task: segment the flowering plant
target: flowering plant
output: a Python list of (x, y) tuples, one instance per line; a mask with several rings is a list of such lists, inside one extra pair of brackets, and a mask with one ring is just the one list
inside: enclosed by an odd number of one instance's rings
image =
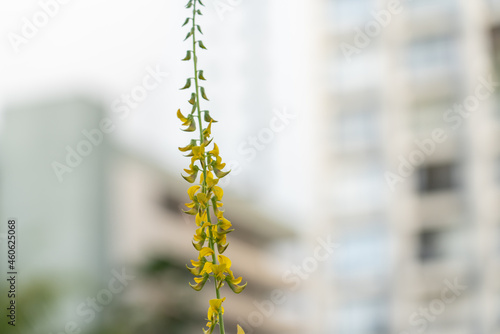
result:
[[(216, 298), (209, 301), (205, 334), (211, 334), (218, 325), (221, 334), (225, 334), (223, 317), (224, 311), (222, 304), (226, 298), (221, 298), (221, 288), (226, 284), (234, 293), (241, 293), (247, 284), (241, 284), (242, 278), (234, 275), (231, 269), (231, 260), (223, 254), (228, 246), (227, 239), (227, 234), (233, 231), (231, 222), (225, 218), (222, 208), (223, 189), (217, 185), (220, 179), (226, 176), (230, 171), (224, 172), (225, 164), (220, 156), (218, 147), (212, 137), (212, 124), (217, 122), (211, 116), (209, 110), (201, 110), (201, 98), (208, 101), (205, 89), (199, 82), (206, 81), (203, 70), (199, 69), (197, 54), (198, 48), (207, 50), (204, 43), (197, 38), (197, 33), (204, 34), (196, 19), (203, 14), (197, 5), (204, 6), (201, 0), (189, 0), (185, 8), (192, 9), (192, 16), (186, 18), (183, 26), (189, 25), (190, 29), (185, 39), (192, 41), (192, 47), (188, 50), (183, 61), (193, 61), (193, 76), (188, 78), (181, 90), (192, 89), (189, 101), (192, 110), (185, 117), (179, 108), (177, 115), (184, 127), (183, 132), (194, 132), (198, 129), (199, 137), (192, 139), (187, 146), (178, 149), (192, 159), (189, 168), (184, 170), (187, 175), (181, 175), (188, 182), (194, 184), (187, 191), (191, 202), (186, 204), (188, 209), (186, 213), (195, 216), (196, 230), (192, 241), (194, 248), (199, 252), (197, 260), (191, 260), (192, 267), (186, 267), (194, 276), (194, 284), (189, 283), (194, 290), (199, 291), (204, 287), (207, 281), (213, 280)], [(236, 334), (244, 334), (242, 328), (238, 325)]]

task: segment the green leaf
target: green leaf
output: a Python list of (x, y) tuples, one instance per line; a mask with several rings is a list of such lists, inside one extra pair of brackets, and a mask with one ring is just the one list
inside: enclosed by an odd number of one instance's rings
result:
[(206, 50), (207, 49), (204, 45), (202, 41), (200, 41), (202, 40), (198, 41), (198, 43), (200, 47), (201, 48)]
[(207, 110), (205, 110), (204, 113), (205, 113), (204, 115), (204, 119), (207, 123), (208, 122), (212, 121), (214, 123), (218, 122), (217, 121), (213, 119), (210, 115), (209, 111)]
[(186, 8), (191, 8), (193, 4), (193, 0), (191, 0), (187, 3)]
[(188, 102), (193, 105), (195, 105), (196, 100), (196, 96), (194, 92), (193, 94), (192, 92), (190, 100)]
[(189, 49), (186, 54), (185, 58), (182, 59), (182, 61), (187, 61), (191, 59), (191, 52)]
[(202, 2), (201, 0), (198, 0), (198, 3), (203, 6), (205, 6)]
[(203, 33), (200, 26), (198, 25), (197, 24), (197, 28), (200, 33), (203, 34)]
[(198, 76), (200, 80), (206, 80), (206, 79), (203, 74), (203, 70), (201, 70), (200, 72), (199, 70), (199, 75)]
[(180, 89), (181, 90), (183, 90), (191, 87), (191, 78), (188, 78), (186, 83), (185, 86)]
[(190, 31), (185, 38), (184, 41), (186, 40), (193, 34), (192, 31)]
[(201, 95), (205, 100), (209, 101), (209, 100), (206, 95), (204, 87), (200, 87)]
[(196, 104), (193, 104), (192, 110), (190, 114), (194, 114), (196, 110), (197, 107)]
[(186, 18), (186, 19), (182, 26), (183, 27), (188, 24), (191, 18), (190, 17)]
[(201, 16), (203, 15), (201, 11), (199, 9), (195, 11), (197, 12), (196, 13)]

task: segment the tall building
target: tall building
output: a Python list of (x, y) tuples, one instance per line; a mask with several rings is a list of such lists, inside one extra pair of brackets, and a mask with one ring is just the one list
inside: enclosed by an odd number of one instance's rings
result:
[[(107, 187), (106, 180), (109, 147), (105, 135), (90, 141), (87, 135), (96, 131), (104, 117), (103, 107), (94, 100), (80, 96), (69, 96), (61, 99), (45, 99), (31, 102), (13, 103), (5, 109), (1, 135), (0, 210), (2, 222), (14, 218), (17, 222), (14, 266), (17, 273), (16, 287), (17, 323), (15, 329), (2, 320), (2, 331), (16, 330), (26, 333), (46, 333), (63, 331), (68, 323), (74, 322), (79, 329), (84, 322), (77, 311), (80, 304), (95, 293), (96, 288), (106, 284), (112, 274), (106, 254)], [(0, 241), (1, 253), (7, 258), (7, 243), (5, 238)], [(7, 275), (7, 259), (1, 266), (3, 274)], [(0, 232), (7, 234), (7, 224), (2, 224)], [(7, 294), (2, 293), (2, 304), (8, 303)], [(0, 288), (6, 288), (6, 282), (3, 278)], [(4, 308), (2, 318), (6, 316)], [(99, 321), (93, 321), (94, 327)]]
[(330, 186), (322, 189), (322, 196), (330, 202), (329, 219), (325, 220), (340, 245), (327, 275), (331, 283), (323, 326), (317, 333), (473, 333), (500, 333), (499, 274), (500, 214), (498, 208), (499, 183), (498, 112), (498, 86), (491, 81), (498, 80), (500, 46), (499, 37), (500, 1), (409, 1), (323, 0), (327, 31), (323, 49), (325, 67), (330, 69), (325, 81), (329, 90), (324, 93), (325, 108), (320, 115), (330, 121), (324, 128), (324, 138), (329, 138), (330, 155), (318, 163), (331, 169)]

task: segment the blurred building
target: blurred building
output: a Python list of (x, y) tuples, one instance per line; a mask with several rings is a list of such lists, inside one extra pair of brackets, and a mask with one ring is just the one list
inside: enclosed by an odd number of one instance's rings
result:
[[(5, 113), (2, 132), (0, 181), (2, 193), (0, 204), (2, 219), (16, 218), (19, 222), (17, 251), (19, 302), (18, 333), (58, 333), (67, 330), (68, 323), (75, 323), (76, 328), (83, 333), (101, 334), (170, 333), (199, 333), (204, 325), (210, 298), (215, 298), (212, 284), (208, 283), (200, 294), (187, 285), (194, 279), (184, 266), (199, 255), (190, 242), (195, 231), (194, 217), (184, 214), (188, 185), (179, 175), (173, 176), (159, 165), (138, 154), (109, 143), (116, 125), (105, 113), (100, 104), (90, 98), (73, 97), (11, 105)], [(230, 246), (225, 253), (233, 260), (233, 272), (250, 283), (243, 293), (236, 295), (226, 287), (221, 290), (225, 300), (225, 325), (234, 333), (237, 323), (243, 326), (247, 333), (297, 333), (295, 322), (285, 318), (279, 307), (266, 307), (276, 290), (285, 291), (285, 284), (273, 269), (282, 261), (282, 255), (274, 250), (276, 244), (293, 242), (296, 237), (294, 232), (245, 201), (226, 192), (224, 199), (226, 216), (237, 230), (228, 235)], [(5, 227), (1, 231), (1, 246), (5, 248)], [(3, 321), (0, 328), (12, 331)], [(124, 285), (116, 290), (116, 280)], [(5, 284), (0, 283), (0, 290), (4, 292)]]
[[(107, 250), (107, 209), (106, 180), (109, 147), (106, 136), (95, 137), (95, 144), (91, 143), (85, 134), (94, 133), (104, 115), (103, 107), (94, 100), (77, 96), (70, 96), (63, 99), (46, 99), (42, 101), (12, 104), (5, 110), (1, 135), (0, 202), (0, 212), (2, 221), (13, 218), (17, 220), (16, 269), (18, 273), (17, 287), (18, 319), (16, 330), (25, 333), (50, 332), (64, 329), (67, 323), (80, 319), (75, 313), (79, 304), (109, 280), (110, 272)], [(6, 238), (1, 239), (2, 254), (7, 254)], [(7, 260), (1, 266), (3, 273), (7, 273)], [(6, 227), (3, 223), (0, 232), (6, 233)], [(5, 287), (3, 279), (0, 288)]]
[[(114, 263), (119, 263), (130, 268), (143, 268), (138, 274), (140, 276), (125, 296), (126, 303), (135, 311), (131, 317), (137, 319), (137, 332), (144, 333), (196, 333), (201, 331), (208, 307), (208, 300), (216, 297), (212, 284), (208, 283), (200, 293), (188, 287), (188, 282), (193, 282), (193, 277), (184, 266), (192, 259), (196, 259), (198, 253), (190, 243), (195, 230), (194, 217), (184, 214), (185, 206), (189, 199), (186, 192), (189, 185), (179, 176), (174, 177), (152, 162), (124, 152), (117, 152), (113, 170), (113, 210), (112, 237)], [(255, 305), (270, 300), (274, 289), (285, 290), (285, 285), (280, 276), (273, 274), (272, 268), (281, 261), (280, 255), (271, 247), (280, 242), (291, 242), (295, 237), (294, 232), (269, 218), (251, 205), (226, 192), (223, 200), (227, 218), (233, 223), (235, 231), (228, 235), (229, 247), (225, 253), (233, 262), (233, 272), (250, 283), (241, 294), (235, 295), (227, 288), (223, 288), (222, 293), (228, 299), (223, 303), (226, 311), (224, 317), (227, 330), (234, 332), (238, 323), (249, 333), (298, 333), (294, 321), (286, 321), (278, 307), (261, 309)]]
[[(331, 203), (325, 224), (329, 225), (340, 246), (328, 276), (333, 285), (325, 303), (328, 313), (318, 333), (354, 334), (359, 333), (500, 333), (500, 250), (499, 173), (500, 150), (498, 144), (499, 123), (498, 88), (491, 80), (500, 80), (500, 1), (426, 1), (323, 0), (327, 33), (320, 48), (326, 69), (324, 102), (327, 107), (318, 114), (327, 123), (316, 139), (330, 143), (330, 154), (317, 163), (332, 170), (327, 188), (320, 186), (322, 198)], [(456, 282), (467, 287), (451, 303), (443, 301), (443, 291), (451, 295), (447, 282)]]

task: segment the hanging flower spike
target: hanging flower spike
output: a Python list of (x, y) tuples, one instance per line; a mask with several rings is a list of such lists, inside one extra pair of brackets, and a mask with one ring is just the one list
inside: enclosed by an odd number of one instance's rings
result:
[[(191, 112), (185, 116), (179, 108), (177, 112), (177, 117), (181, 121), (182, 131), (191, 132), (198, 130), (199, 136), (190, 140), (189, 144), (178, 149), (190, 158), (191, 162), (181, 175), (186, 181), (192, 184), (187, 191), (189, 198), (192, 202), (185, 204), (188, 209), (185, 213), (195, 216), (194, 220), (196, 227), (191, 243), (198, 253), (198, 258), (191, 261), (191, 266), (186, 265), (187, 269), (194, 275), (194, 284), (189, 283), (192, 288), (198, 291), (202, 290), (206, 283), (213, 278), (216, 298), (209, 301), (205, 334), (212, 334), (216, 325), (220, 326), (220, 334), (225, 334), (223, 317), (224, 311), (221, 303), (226, 299), (221, 297), (221, 289), (226, 283), (233, 292), (240, 293), (247, 284), (241, 285), (242, 277), (235, 278), (231, 269), (232, 263), (230, 259), (222, 254), (228, 248), (227, 234), (233, 231), (231, 222), (224, 217), (221, 209), (224, 192), (222, 188), (218, 186), (219, 180), (229, 173), (223, 171), (226, 165), (222, 160), (218, 146), (215, 142), (209, 151), (209, 146), (213, 142), (212, 131), (212, 125), (217, 122), (211, 116), (209, 110), (202, 110), (200, 105), (203, 100), (208, 100), (205, 87), (200, 86), (200, 81), (206, 81), (203, 69), (199, 69), (197, 53), (200, 49), (206, 49), (205, 44), (197, 37), (197, 33), (202, 34), (202, 30), (196, 20), (203, 13), (196, 7), (203, 6), (202, 0), (189, 0), (185, 6), (192, 12), (192, 16), (185, 19), (183, 26), (190, 25), (185, 40), (190, 40), (192, 48), (188, 50), (182, 61), (188, 61), (193, 63), (193, 75), (187, 78), (180, 89), (190, 91), (188, 103), (191, 107)], [(238, 325), (236, 334), (244, 334), (242, 328)], [(200, 184), (194, 184), (198, 179)]]

